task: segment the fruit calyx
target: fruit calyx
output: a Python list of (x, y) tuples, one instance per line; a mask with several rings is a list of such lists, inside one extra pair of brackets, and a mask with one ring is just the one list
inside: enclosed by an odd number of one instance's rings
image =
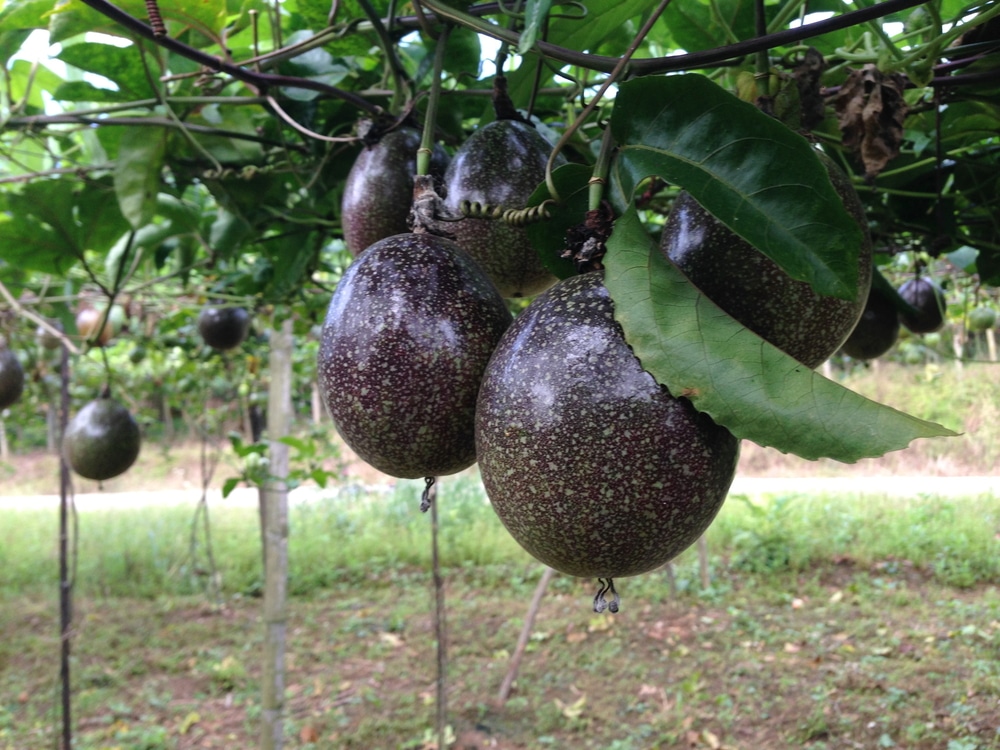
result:
[(567, 230), (565, 249), (560, 257), (572, 260), (578, 273), (604, 269), (602, 260), (606, 252), (606, 242), (610, 237), (613, 229), (614, 213), (612, 206), (607, 200), (602, 200), (599, 208), (587, 211), (583, 222)]

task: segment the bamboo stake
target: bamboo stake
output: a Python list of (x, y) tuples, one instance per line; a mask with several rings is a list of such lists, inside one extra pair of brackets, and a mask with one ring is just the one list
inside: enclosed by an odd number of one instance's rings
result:
[[(73, 744), (72, 735), (72, 702), (70, 665), (72, 614), (72, 580), (69, 573), (70, 540), (69, 526), (70, 506), (72, 502), (71, 491), (71, 479), (67, 460), (60, 449), (59, 562), (60, 652), (60, 672), (62, 727), (62, 750), (71, 750)], [(59, 425), (60, 444), (68, 423), (70, 405), (69, 382), (69, 349), (65, 346), (61, 346), (61, 407)]]
[(546, 566), (533, 594), (521, 633), (511, 659), (510, 665), (502, 683), (498, 695), (498, 703), (501, 705), (505, 704), (509, 696), (532, 632), (544, 593), (554, 573), (553, 569)]
[(284, 742), (285, 657), (287, 616), (288, 518), (288, 491), (289, 447), (278, 439), (289, 435), (292, 418), (291, 388), (292, 384), (292, 320), (288, 319), (272, 333), (269, 366), (270, 378), (268, 416), (269, 462), (268, 479), (261, 489), (262, 518), (264, 543), (265, 579), (263, 614), (265, 629), (261, 698), (261, 749), (266, 750), (280, 750)]

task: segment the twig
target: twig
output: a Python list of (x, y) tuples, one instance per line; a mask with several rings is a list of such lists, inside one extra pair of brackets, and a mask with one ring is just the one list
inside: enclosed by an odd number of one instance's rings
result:
[(65, 334), (42, 317), (28, 310), (16, 300), (1, 280), (0, 283), (0, 293), (12, 307), (15, 312), (42, 327), (48, 332), (57, 337), (64, 347), (70, 352), (77, 355), (81, 354), (80, 350)]
[(511, 658), (510, 665), (501, 685), (498, 695), (498, 703), (502, 706), (508, 699), (519, 669), (520, 665), (531, 635), (544, 593), (555, 571), (551, 568), (546, 566), (533, 594), (515, 650)]
[(55, 115), (41, 115), (10, 118), (4, 121), (3, 128), (31, 128), (48, 125), (69, 124), (108, 126), (138, 126), (174, 128), (182, 128), (192, 132), (243, 140), (278, 147), (287, 147), (303, 152), (309, 151), (305, 146), (290, 145), (254, 134), (228, 130), (188, 123), (181, 124), (169, 118), (151, 117), (120, 117), (98, 118), (85, 117), (75, 114), (66, 113)]
[(258, 73), (227, 62), (181, 42), (169, 36), (157, 36), (152, 27), (105, 0), (80, 0), (86, 5), (121, 25), (136, 35), (149, 40), (181, 56), (198, 63), (214, 71), (225, 73), (236, 79), (255, 87), (260, 93), (274, 87), (290, 86), (323, 92), (348, 102), (362, 110), (376, 115), (383, 111), (378, 106), (353, 93), (310, 79), (272, 74)]
[[(925, 0), (886, 0), (870, 7), (846, 13), (823, 20), (717, 48), (681, 55), (633, 60), (629, 70), (636, 75), (643, 75), (711, 67), (773, 47), (782, 46), (853, 26), (924, 4)], [(423, 0), (424, 4), (441, 18), (515, 46), (519, 43), (520, 35), (474, 17), (472, 12), (480, 7), (470, 8), (468, 14), (434, 0)], [(540, 54), (562, 63), (586, 68), (594, 71), (611, 72), (620, 58), (579, 52), (538, 40), (534, 49)], [(420, 23), (416, 17), (398, 18), (399, 25), (414, 28)]]
[(445, 596), (443, 578), (441, 572), (438, 544), (438, 528), (437, 495), (434, 477), (430, 477), (425, 480), (427, 484), (425, 496), (430, 505), (431, 519), (432, 554), (432, 568), (435, 600), (434, 619), (437, 658), (436, 701), (436, 729), (438, 750), (446, 750), (447, 718), (447, 653), (445, 609)]
[(278, 103), (274, 97), (267, 95), (266, 99), (268, 103), (279, 117), (284, 122), (300, 133), (310, 138), (328, 142), (340, 143), (357, 141), (359, 139), (355, 136), (345, 137), (336, 137), (326, 136), (315, 132), (301, 125), (292, 118)]

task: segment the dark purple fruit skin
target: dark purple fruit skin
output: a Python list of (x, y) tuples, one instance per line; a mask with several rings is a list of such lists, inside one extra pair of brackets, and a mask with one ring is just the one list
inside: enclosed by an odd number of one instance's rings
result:
[[(512, 210), (524, 208), (530, 196), (545, 178), (545, 169), (552, 147), (545, 138), (529, 125), (513, 120), (497, 120), (474, 132), (456, 153), (445, 175), (446, 206), (458, 213), (463, 200)], [(534, 296), (553, 285), (557, 279), (545, 267), (532, 246), (524, 229), (499, 220), (467, 218), (448, 225), (457, 243), (481, 263), (504, 297), (512, 298)], [(555, 166), (563, 165), (566, 161), (560, 157)]]
[(935, 332), (941, 329), (944, 324), (944, 311), (946, 307), (946, 301), (943, 289), (932, 280), (926, 277), (917, 277), (904, 283), (898, 290), (900, 296), (917, 310), (919, 314), (914, 316), (900, 313), (899, 318), (901, 323), (912, 332), (919, 334)]
[[(364, 148), (358, 155), (347, 177), (341, 203), (341, 222), (345, 243), (349, 252), (356, 256), (379, 240), (409, 231), (408, 219), (413, 197), (413, 177), (416, 173), (416, 155), (421, 139), (421, 133), (414, 128), (404, 127), (386, 134), (378, 143)], [(435, 180), (435, 185), (440, 186), (449, 161), (448, 154), (437, 144), (432, 151), (429, 173)]]
[(86, 404), (69, 423), (63, 441), (64, 455), (75, 472), (85, 478), (98, 481), (106, 480), (124, 473), (135, 461), (140, 451), (141, 437), (138, 425), (127, 409), (112, 398), (98, 398)]
[(873, 288), (870, 293), (864, 310), (855, 328), (842, 345), (842, 352), (855, 359), (870, 360), (881, 356), (890, 350), (897, 340), (900, 326), (897, 311), (894, 302)]
[(236, 307), (206, 307), (200, 312), (197, 323), (199, 332), (204, 342), (209, 346), (220, 351), (226, 351), (239, 347), (247, 337), (249, 330), (250, 316), (246, 308)]
[(861, 316), (870, 288), (872, 273), (872, 247), (862, 206), (848, 178), (829, 160), (824, 159), (834, 187), (850, 213), (862, 229), (865, 240), (858, 257), (858, 292), (854, 299), (848, 300), (818, 295), (808, 283), (792, 279), (776, 263), (738, 236), (704, 209), (690, 194), (683, 191), (676, 200), (663, 230), (660, 248), (707, 297), (746, 327), (810, 368), (817, 367), (841, 347)]
[(674, 398), (640, 366), (613, 317), (613, 306), (599, 271), (565, 279), (533, 301), (503, 337), (484, 375), (477, 406), (476, 441), (482, 480), (496, 513), (515, 539), (536, 558), (559, 571), (581, 577), (619, 577), (641, 574), (666, 563), (695, 541), (714, 519), (726, 496), (736, 469), (740, 441), (682, 398)]
[(18, 401), (23, 392), (25, 378), (23, 368), (13, 352), (4, 343), (0, 348), (0, 410), (5, 409)]
[(489, 358), (512, 317), (505, 303), (478, 264), (451, 241), (425, 234), (401, 234), (373, 244), (347, 269), (332, 298), (322, 330), (318, 360), (320, 392), (342, 438), (363, 460), (384, 473), (401, 478), (440, 476), (460, 471), (475, 463), (474, 412), (479, 384)]

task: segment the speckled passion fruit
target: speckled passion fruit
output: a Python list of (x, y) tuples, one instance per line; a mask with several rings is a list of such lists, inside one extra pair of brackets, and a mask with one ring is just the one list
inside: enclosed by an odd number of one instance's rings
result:
[(250, 320), (250, 313), (243, 307), (219, 307), (209, 306), (202, 309), (197, 320), (197, 328), (205, 344), (219, 351), (226, 351), (234, 349), (242, 344), (249, 332)]
[[(341, 221), (345, 243), (351, 255), (357, 255), (371, 245), (384, 238), (409, 231), (408, 218), (413, 196), (413, 177), (416, 172), (416, 155), (421, 139), (420, 132), (410, 127), (402, 127), (387, 134), (375, 144), (364, 148), (358, 155), (347, 177), (341, 203)], [(435, 185), (440, 188), (450, 158), (442, 147), (435, 145), (431, 156), (429, 174), (435, 178)]]
[(682, 192), (676, 200), (663, 230), (660, 248), (688, 277), (709, 298), (746, 327), (810, 368), (818, 366), (841, 347), (861, 316), (870, 288), (872, 272), (872, 248), (862, 205), (846, 175), (828, 158), (822, 157), (836, 191), (863, 232), (864, 240), (858, 259), (858, 290), (855, 298), (848, 300), (818, 295), (809, 284), (792, 279), (777, 264), (733, 232), (709, 213), (688, 193)]
[(7, 345), (6, 341), (0, 336), (0, 410), (5, 409), (17, 402), (23, 393), (25, 377), (23, 368), (15, 354)]
[(922, 276), (906, 281), (899, 289), (899, 295), (918, 311), (914, 315), (899, 313), (900, 322), (910, 331), (917, 334), (930, 333), (940, 330), (944, 324), (944, 316), (947, 303), (943, 289), (929, 277)]
[(863, 312), (855, 328), (844, 342), (841, 352), (855, 359), (864, 360), (874, 359), (888, 352), (898, 339), (900, 325), (897, 311), (893, 301), (873, 287), (870, 293)]
[[(445, 175), (446, 204), (452, 211), (459, 212), (464, 201), (506, 209), (523, 209), (532, 193), (545, 178), (545, 167), (552, 149), (552, 145), (530, 125), (515, 120), (497, 120), (481, 128), (471, 135), (455, 154)], [(557, 279), (545, 267), (532, 246), (524, 229), (498, 220), (466, 218), (448, 225), (457, 243), (480, 262), (503, 296), (511, 298), (533, 296), (553, 285)], [(563, 165), (566, 161), (560, 157), (555, 166)]]
[(318, 377), (321, 393), (341, 437), (361, 458), (380, 471), (401, 478), (431, 477), (457, 472), (475, 463), (474, 412), (480, 379), (493, 350), (512, 318), (501, 296), (477, 263), (453, 242), (427, 234), (402, 234), (381, 240), (364, 251), (347, 270), (332, 297), (322, 330), (318, 358)]
[(85, 478), (98, 481), (106, 480), (122, 474), (132, 466), (139, 454), (141, 439), (138, 425), (128, 410), (117, 401), (109, 397), (101, 397), (86, 404), (69, 423), (63, 441), (64, 454), (69, 464), (76, 473)]
[(674, 397), (645, 371), (633, 354), (613, 316), (613, 306), (599, 271), (568, 278), (535, 299), (505, 333), (484, 375), (477, 406), (476, 439), (481, 477), (495, 511), (515, 539), (532, 555), (557, 570), (574, 576), (608, 578), (641, 574), (662, 565), (697, 540), (716, 515), (726, 496), (736, 469), (739, 441), (727, 430), (694, 409), (689, 400)]

